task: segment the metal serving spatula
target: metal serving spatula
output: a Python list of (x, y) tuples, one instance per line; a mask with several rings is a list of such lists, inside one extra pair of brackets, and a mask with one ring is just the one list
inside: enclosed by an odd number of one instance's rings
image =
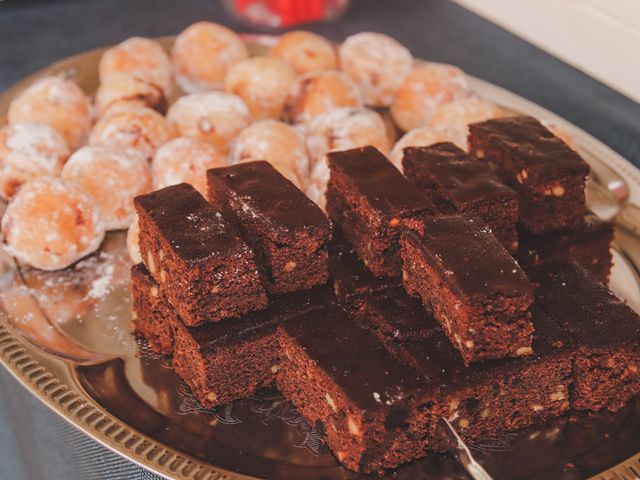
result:
[(492, 478), (476, 460), (474, 459), (465, 443), (446, 418), (440, 416), (438, 426), (448, 444), (448, 448), (456, 457), (460, 463), (474, 480), (493, 480)]

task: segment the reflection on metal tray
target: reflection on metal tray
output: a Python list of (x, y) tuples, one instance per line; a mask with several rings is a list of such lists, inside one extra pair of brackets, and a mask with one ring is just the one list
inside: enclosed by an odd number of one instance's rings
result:
[[(98, 441), (151, 470), (172, 478), (248, 478), (252, 476), (272, 478), (339, 479), (359, 478), (355, 473), (343, 469), (296, 410), (275, 391), (258, 391), (254, 397), (211, 410), (202, 409), (172, 371), (167, 360), (139, 350), (130, 331), (129, 262), (123, 233), (110, 233), (100, 252), (61, 272), (43, 272), (17, 266), (12, 258), (0, 251), (0, 361), (41, 400)], [(505, 437), (470, 446), (473, 455), (494, 478), (560, 479), (597, 478), (636, 478), (640, 467), (640, 399), (636, 399), (619, 412), (592, 414), (573, 413)], [(611, 288), (634, 308), (640, 311), (640, 285), (637, 268), (640, 264), (640, 210), (632, 204), (640, 202), (640, 172), (601, 143), (547, 111), (493, 85), (472, 78), (472, 87), (477, 93), (509, 109), (552, 121), (573, 135), (579, 151), (593, 167), (593, 177), (588, 188), (589, 205), (598, 215), (617, 221)], [(39, 75), (60, 73), (71, 76), (89, 93), (97, 89), (97, 66), (101, 50), (69, 58), (20, 83), (0, 97), (0, 124), (5, 122), (9, 101)], [(469, 477), (453, 456), (432, 454), (387, 474), (390, 479), (437, 478), (463, 479)], [(262, 47), (250, 42), (254, 53)], [(168, 46), (172, 39), (161, 40)]]

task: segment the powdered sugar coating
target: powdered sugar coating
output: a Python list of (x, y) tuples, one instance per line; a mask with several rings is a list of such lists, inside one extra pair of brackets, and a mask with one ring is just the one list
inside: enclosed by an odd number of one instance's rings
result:
[(338, 66), (338, 61), (336, 49), (330, 41), (319, 35), (305, 31), (291, 31), (280, 36), (276, 43), (269, 51), (268, 55), (281, 58), (288, 62), (298, 74), (303, 74), (315, 71), (328, 70), (335, 70)]
[(69, 147), (60, 133), (49, 125), (34, 123), (19, 123), (12, 125), (8, 125), (0, 129), (0, 197), (7, 199), (13, 196), (22, 184), (30, 180), (43, 176), (59, 174), (70, 154)]
[(298, 78), (291, 88), (285, 101), (284, 114), (286, 120), (298, 124), (305, 124), (318, 115), (335, 108), (346, 107), (358, 108), (364, 105), (361, 93), (350, 77), (343, 72), (336, 70), (327, 70), (308, 73)]
[(226, 75), (232, 66), (248, 57), (248, 51), (243, 41), (236, 33), (221, 25), (204, 21), (193, 24), (178, 35), (174, 43), (171, 54), (177, 83), (185, 93), (192, 93), (222, 89)]
[(106, 82), (107, 78), (114, 74), (123, 72), (133, 74), (148, 83), (162, 89), (166, 96), (170, 95), (172, 88), (172, 66), (168, 55), (161, 45), (153, 40), (141, 37), (131, 37), (106, 51), (101, 57), (99, 65), (99, 78), (102, 83)]
[(211, 168), (220, 167), (226, 165), (226, 156), (210, 144), (194, 138), (184, 137), (178, 137), (163, 145), (155, 154), (152, 163), (153, 186), (154, 190), (185, 182), (194, 186), (203, 196), (207, 197), (207, 186), (206, 171)]
[(269, 118), (278, 119), (282, 116), (285, 99), (297, 76), (292, 67), (284, 60), (274, 57), (252, 57), (236, 64), (230, 69), (225, 80), (225, 90), (242, 98), (248, 107), (251, 114), (252, 119), (257, 120)]
[(139, 219), (137, 213), (136, 213), (132, 222), (127, 232), (127, 249), (133, 263), (137, 264), (142, 262), (142, 259), (139, 242), (139, 235), (140, 231), (139, 226)]
[(119, 72), (111, 75), (101, 83), (96, 92), (94, 103), (98, 116), (104, 115), (108, 109), (123, 105), (129, 105), (141, 107), (148, 107), (156, 110), (163, 114), (166, 110), (166, 100), (163, 92), (161, 88), (153, 84), (148, 83), (141, 77), (135, 74), (127, 72)]
[(246, 161), (257, 160), (265, 160), (269, 162), (281, 173), (300, 188), (309, 173), (309, 157), (306, 145), (300, 134), (291, 126), (276, 120), (266, 119), (252, 124), (241, 132), (234, 142), (229, 155), (229, 164), (235, 164)]
[(74, 83), (61, 77), (52, 76), (40, 79), (25, 90), (13, 100), (9, 108), (8, 115), (9, 124), (14, 125), (18, 123), (44, 123), (56, 129), (65, 139), (69, 147), (74, 150), (86, 143), (88, 133), (91, 127), (91, 112), (89, 100), (82, 90)]
[(494, 118), (500, 117), (505, 114), (504, 110), (494, 103), (476, 96), (471, 96), (444, 104), (437, 108), (435, 112), (427, 124), (439, 128), (459, 128), (462, 126), (467, 126), (471, 123), (479, 122)]
[(417, 62), (401, 84), (397, 92), (391, 108), (392, 115), (398, 127), (405, 131), (426, 125), (434, 114), (439, 106), (464, 97), (471, 94), (466, 76), (459, 68), (445, 64), (426, 62)]
[(307, 133), (307, 145), (313, 163), (321, 160), (329, 151), (344, 150), (372, 145), (385, 154), (389, 151), (390, 145), (384, 121), (378, 113), (366, 108), (338, 108), (326, 112), (316, 117), (310, 122)]
[(100, 208), (91, 196), (75, 185), (60, 178), (47, 176), (26, 183), (8, 205), (1, 224), (5, 250), (24, 264), (44, 270), (56, 270), (65, 268), (73, 263), (98, 249), (104, 237), (105, 231)]
[(419, 127), (408, 132), (394, 145), (389, 155), (389, 159), (398, 169), (402, 171), (402, 167), (403, 149), (410, 146), (428, 146), (436, 143), (450, 141), (462, 148), (466, 148), (466, 127), (455, 129), (435, 127)]
[(151, 174), (149, 165), (145, 158), (136, 150), (105, 146), (86, 146), (75, 152), (69, 159), (62, 171), (62, 178), (77, 185), (92, 196), (96, 201), (101, 209), (106, 230), (118, 230), (128, 228), (132, 222), (134, 213), (133, 198), (138, 195), (146, 193), (151, 190)]
[(390, 106), (396, 92), (411, 69), (413, 58), (409, 50), (390, 37), (379, 33), (363, 32), (348, 37), (339, 47), (340, 66), (355, 82), (361, 89), (366, 104), (370, 106), (383, 107)]
[(326, 188), (330, 177), (330, 173), (327, 161), (325, 156), (319, 161), (315, 163), (312, 169), (308, 180), (306, 184), (305, 191), (306, 195), (320, 207), (324, 211), (326, 211)]
[(91, 132), (89, 142), (93, 146), (99, 145), (123, 148), (131, 148), (139, 151), (146, 159), (150, 160), (157, 149), (173, 137), (172, 131), (166, 119), (156, 111), (149, 108), (127, 105), (123, 105), (111, 109), (95, 124)]
[(238, 96), (222, 92), (204, 92), (186, 95), (178, 99), (170, 108), (167, 114), (167, 120), (177, 136), (186, 136), (196, 138), (209, 143), (222, 152), (227, 152), (231, 142), (250, 122), (249, 109), (242, 99)]

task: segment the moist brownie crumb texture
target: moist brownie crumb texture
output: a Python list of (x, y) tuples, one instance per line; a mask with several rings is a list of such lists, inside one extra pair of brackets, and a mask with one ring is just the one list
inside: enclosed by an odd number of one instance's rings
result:
[(261, 387), (276, 386), (310, 423), (343, 466), (364, 473), (379, 473), (446, 447), (437, 422), (444, 416), (467, 442), (480, 442), (562, 415), (570, 409), (617, 411), (640, 390), (640, 317), (608, 290), (613, 226), (586, 209), (584, 191), (589, 168), (577, 154), (531, 117), (508, 117), (470, 125), (470, 154), (449, 143), (404, 149), (403, 175), (373, 146), (326, 154), (330, 173), (326, 196), (328, 216), (268, 162), (253, 161), (207, 171), (208, 199), (184, 183), (135, 198), (139, 220), (142, 263), (131, 267), (132, 329), (155, 353), (171, 356), (174, 369), (205, 408), (248, 397)]

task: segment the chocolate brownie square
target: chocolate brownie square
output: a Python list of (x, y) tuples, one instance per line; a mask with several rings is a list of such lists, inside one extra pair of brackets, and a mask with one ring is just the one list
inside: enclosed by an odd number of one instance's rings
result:
[(176, 315), (174, 310), (160, 294), (159, 286), (148, 273), (144, 265), (140, 263), (131, 267), (132, 318), (132, 327), (135, 334), (145, 339), (152, 351), (162, 355), (171, 355), (173, 351), (173, 333), (170, 318)]
[(579, 155), (534, 118), (526, 116), (516, 116), (493, 119), (469, 125), (469, 140), (470, 152), (478, 158), (489, 162), (517, 193), (519, 202), (519, 221), (527, 229), (537, 235), (560, 229), (580, 229), (583, 225), (586, 207), (585, 198), (586, 181), (589, 174), (589, 166)]
[(531, 336), (533, 329), (530, 319), (529, 308), (533, 302), (534, 287), (512, 257), (480, 221), (454, 215), (425, 218), (421, 229), (404, 228), (401, 240), (401, 252), (403, 263), (403, 281), (407, 292), (420, 296), (424, 304), (432, 306), (435, 316), (467, 365), (472, 362), (487, 359), (531, 354)]
[(277, 378), (278, 389), (322, 435), (325, 442), (342, 464), (350, 469), (367, 473), (373, 473), (425, 455), (427, 450), (414, 448), (419, 443), (407, 436), (407, 424), (420, 421), (415, 416), (423, 417), (416, 405), (422, 381), (414, 369), (400, 361), (372, 334), (359, 326), (338, 307), (332, 306), (325, 309), (316, 311), (306, 319), (285, 322), (279, 328), (281, 345), (284, 355), (281, 369)]
[(628, 400), (640, 392), (640, 316), (608, 290), (606, 286), (594, 278), (582, 267), (574, 262), (554, 262), (542, 266), (533, 277), (539, 282), (536, 302), (547, 314), (573, 337), (579, 347), (574, 366), (574, 379), (571, 402), (574, 409), (599, 410), (605, 408), (615, 411), (623, 407)]
[(516, 226), (518, 218), (518, 201), (515, 192), (501, 181), (492, 169), (483, 162), (479, 162), (454, 144), (449, 142), (442, 142), (426, 147), (409, 147), (404, 149), (403, 170), (406, 176), (429, 195), (441, 211), (448, 213), (458, 213), (464, 216), (481, 218), (503, 246), (511, 252), (517, 251), (518, 241)]
[(327, 189), (327, 210), (330, 216), (342, 229), (345, 236), (354, 248), (360, 258), (375, 276), (398, 276), (402, 267), (398, 251), (398, 242), (402, 223), (435, 213), (435, 206), (419, 189), (400, 173), (386, 157), (373, 147), (365, 147), (345, 151), (328, 153), (327, 160), (330, 171), (330, 177)]
[(609, 279), (613, 260), (611, 250), (611, 245), (614, 235), (614, 223), (600, 218), (592, 212), (587, 212), (584, 225), (581, 229), (556, 231), (545, 235), (536, 235), (529, 232), (524, 229), (520, 229), (520, 247), (517, 256), (521, 264), (533, 267), (549, 261), (571, 259), (580, 264), (596, 278), (606, 284)]
[(280, 366), (280, 351), (276, 331), (277, 325), (288, 319), (301, 316), (306, 318), (313, 310), (334, 302), (335, 298), (326, 287), (317, 287), (313, 289), (273, 296), (267, 309), (247, 314), (238, 319), (208, 324), (198, 327), (187, 327), (174, 315), (172, 322), (175, 334), (175, 343), (173, 365), (177, 374), (185, 381), (201, 404), (208, 408), (252, 395), (257, 389), (271, 385)]
[(420, 372), (423, 378), (423, 395), (421, 408), (428, 412), (428, 416), (416, 417), (417, 422), (408, 426), (409, 436), (421, 442), (421, 447), (441, 450), (447, 448), (436, 426), (440, 417), (447, 418), (464, 440), (471, 442), (501, 437), (507, 432), (543, 422), (549, 418), (563, 414), (569, 407), (569, 386), (572, 380), (572, 360), (575, 348), (568, 335), (534, 306), (532, 319), (535, 326), (533, 343), (534, 354), (517, 359), (490, 360), (466, 367), (429, 310), (425, 310), (420, 303), (399, 289), (392, 294), (387, 294), (383, 300), (372, 298), (365, 302), (363, 313), (368, 325), (385, 343), (389, 349)]
[(140, 224), (140, 248), (143, 261), (149, 272), (165, 291), (170, 302), (186, 325), (193, 326), (206, 322), (214, 322), (229, 317), (237, 317), (247, 312), (264, 308), (267, 303), (266, 293), (261, 286), (252, 250), (242, 239), (236, 229), (229, 223), (190, 185), (184, 183), (136, 197), (134, 201)]
[(325, 283), (328, 277), (327, 258), (327, 243), (331, 235), (331, 223), (320, 208), (270, 164), (264, 161), (255, 161), (222, 168), (211, 169), (207, 173), (210, 203), (220, 211), (229, 212), (228, 218), (235, 218), (244, 238), (253, 249), (263, 283), (269, 292), (280, 293), (310, 288)]
[(334, 291), (342, 307), (350, 313), (358, 312), (364, 298), (373, 295), (379, 295), (392, 288), (401, 286), (401, 277), (376, 277), (370, 272), (358, 257), (353, 248), (346, 240), (340, 229), (335, 228), (329, 246), (329, 272)]

